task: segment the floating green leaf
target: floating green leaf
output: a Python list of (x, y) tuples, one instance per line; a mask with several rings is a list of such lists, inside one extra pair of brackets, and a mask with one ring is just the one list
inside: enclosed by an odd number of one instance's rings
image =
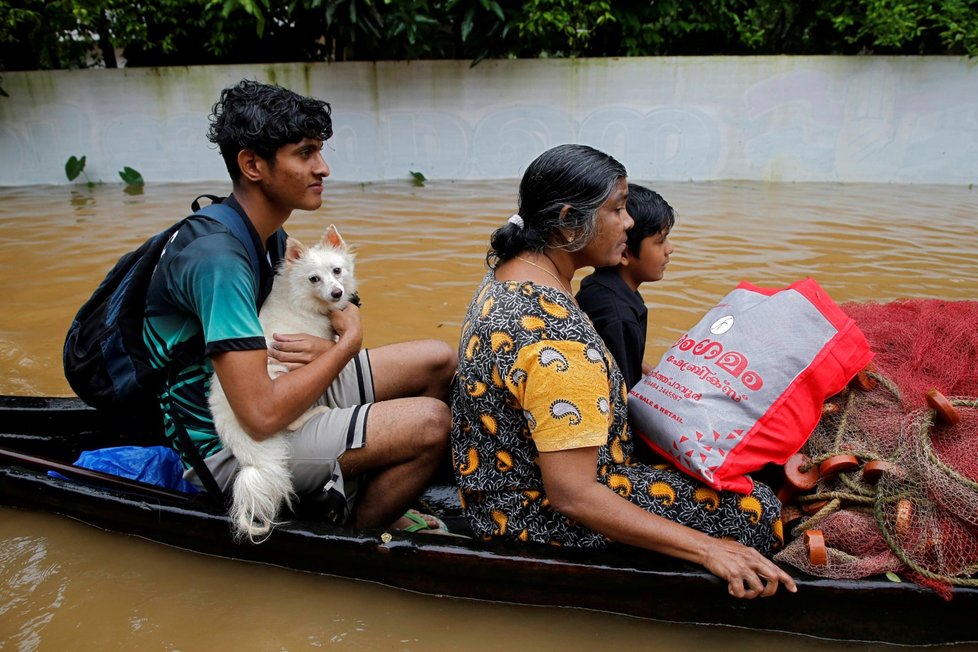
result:
[(415, 187), (423, 187), (426, 181), (426, 177), (423, 173), (414, 171), (410, 171), (410, 175), (412, 176), (412, 182)]
[(125, 166), (119, 173), (119, 175), (124, 182), (129, 186), (140, 186), (144, 185), (144, 180), (140, 173), (131, 167)]
[(891, 582), (902, 583), (901, 579), (895, 572), (889, 571), (884, 574)]
[(77, 157), (73, 155), (70, 156), (65, 165), (65, 172), (68, 180), (71, 181), (75, 180), (84, 170), (86, 162), (86, 156)]

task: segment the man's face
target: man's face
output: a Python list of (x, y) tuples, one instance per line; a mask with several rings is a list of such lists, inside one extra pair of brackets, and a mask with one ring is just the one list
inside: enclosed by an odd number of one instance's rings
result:
[(271, 201), (290, 211), (296, 209), (312, 211), (319, 208), (322, 203), (323, 181), (330, 174), (330, 170), (321, 153), (324, 141), (312, 138), (305, 138), (299, 142), (285, 145), (277, 150), (273, 160), (268, 161), (268, 173), (262, 181), (262, 187)]

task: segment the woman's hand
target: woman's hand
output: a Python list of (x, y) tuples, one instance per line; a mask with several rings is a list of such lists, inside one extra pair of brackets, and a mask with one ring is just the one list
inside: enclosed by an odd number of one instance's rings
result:
[(274, 333), (273, 340), (268, 349), (268, 357), (291, 371), (311, 362), (334, 346), (335, 342), (304, 333), (294, 334), (282, 334)]
[(729, 593), (736, 598), (750, 598), (773, 595), (782, 583), (789, 592), (797, 591), (793, 578), (754, 549), (734, 541), (719, 539), (644, 510), (597, 481), (594, 472), (598, 457), (597, 446), (550, 452), (541, 452), (538, 459), (545, 490), (552, 507), (566, 516), (616, 541), (644, 548), (700, 564), (710, 572), (728, 582)]
[(750, 599), (757, 597), (767, 597), (773, 595), (782, 583), (789, 592), (796, 592), (797, 588), (793, 580), (787, 573), (754, 549), (731, 540), (712, 539), (712, 543), (705, 552), (702, 564), (710, 572), (728, 582), (728, 590), (732, 597)]

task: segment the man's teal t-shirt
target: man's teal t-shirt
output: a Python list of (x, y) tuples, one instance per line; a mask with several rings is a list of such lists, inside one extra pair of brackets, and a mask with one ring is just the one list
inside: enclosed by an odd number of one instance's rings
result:
[[(247, 251), (242, 243), (221, 223), (207, 218), (193, 218), (181, 227), (166, 248), (155, 271), (148, 290), (143, 335), (153, 365), (160, 368), (172, 361), (179, 345), (193, 338), (203, 337), (203, 352), (176, 364), (159, 397), (164, 420), (165, 435), (175, 443), (175, 419), (180, 421), (203, 459), (222, 449), (208, 406), (210, 380), (213, 370), (209, 356), (225, 351), (265, 349), (266, 343), (258, 317), (259, 294)], [(271, 287), (273, 272), (268, 256), (259, 256), (261, 296), (262, 301)], [(266, 251), (256, 232), (233, 197), (227, 201), (247, 222), (258, 252)], [(281, 259), (283, 252), (275, 251), (269, 253), (275, 262)]]

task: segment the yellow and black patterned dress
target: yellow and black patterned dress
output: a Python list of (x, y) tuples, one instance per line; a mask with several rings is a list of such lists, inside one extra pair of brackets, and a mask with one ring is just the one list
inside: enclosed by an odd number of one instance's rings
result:
[(556, 289), (527, 282), (495, 280), (491, 269), (470, 304), (462, 330), (458, 372), (452, 386), (452, 443), (455, 472), (467, 517), (476, 535), (580, 547), (607, 546), (608, 539), (552, 510), (546, 497), (536, 460), (538, 453), (592, 446), (599, 446), (597, 478), (619, 494), (647, 510), (717, 537), (733, 538), (766, 554), (781, 546), (780, 504), (769, 488), (755, 481), (754, 494), (744, 496), (716, 491), (671, 468), (638, 464), (632, 460), (633, 444), (627, 425), (626, 390), (622, 375), (590, 321), (568, 295)]

